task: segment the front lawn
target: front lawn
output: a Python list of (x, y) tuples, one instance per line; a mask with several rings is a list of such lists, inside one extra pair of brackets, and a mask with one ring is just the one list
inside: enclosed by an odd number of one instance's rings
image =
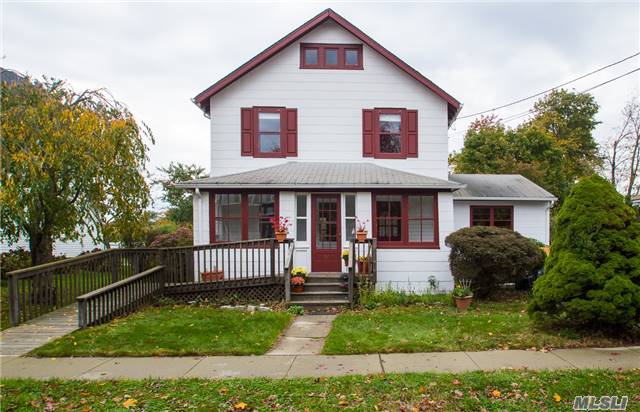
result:
[(292, 316), (284, 312), (257, 312), (253, 314), (232, 310), (176, 305), (174, 306), (148, 307), (129, 316), (115, 320), (107, 324), (81, 330), (51, 342), (31, 352), (31, 355), (46, 357), (81, 356), (179, 356), (202, 355), (246, 355), (263, 354), (273, 345), (281, 332), (290, 322)]
[(471, 307), (468, 312), (459, 312), (451, 305), (446, 303), (400, 307), (379, 308), (374, 310), (350, 311), (339, 315), (333, 323), (333, 327), (324, 345), (323, 354), (336, 354), (453, 351), (476, 351), (496, 349), (521, 349), (553, 347), (574, 347), (595, 346), (606, 347), (617, 346), (627, 343), (613, 338), (582, 336), (574, 332), (559, 330), (543, 330), (535, 328), (526, 312), (526, 299), (517, 298), (510, 303), (482, 302)]
[(394, 374), (370, 376), (349, 376), (332, 378), (280, 380), (260, 379), (238, 379), (204, 380), (196, 379), (125, 381), (70, 381), (4, 380), (1, 402), (4, 410), (122, 410), (126, 409), (152, 411), (179, 410), (209, 410), (224, 411), (255, 410), (263, 411), (282, 410), (318, 410), (326, 411), (349, 410), (363, 411), (386, 410), (401, 411), (422, 410), (471, 411), (489, 410), (548, 411), (572, 411), (573, 399), (577, 395), (612, 396), (629, 396), (627, 410), (637, 410), (640, 402), (640, 370), (621, 372), (601, 370), (475, 372), (455, 374)]

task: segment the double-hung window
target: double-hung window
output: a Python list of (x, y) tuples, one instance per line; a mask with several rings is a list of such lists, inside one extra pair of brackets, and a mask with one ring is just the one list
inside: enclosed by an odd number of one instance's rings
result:
[(471, 226), (493, 226), (513, 229), (513, 206), (470, 206), (470, 221)]
[(356, 194), (345, 194), (344, 197), (345, 207), (344, 205), (345, 235), (345, 239), (350, 240), (355, 239), (356, 235)]
[(363, 157), (369, 157), (391, 159), (404, 159), (412, 157), (418, 157), (418, 110), (409, 110), (402, 108), (377, 108), (375, 109), (363, 109)]
[(278, 107), (253, 107), (241, 109), (241, 155), (257, 157), (290, 157), (297, 156), (297, 109)]
[(385, 193), (375, 193), (373, 197), (373, 223), (374, 237), (378, 238), (378, 243), (381, 248), (438, 248), (437, 201), (437, 193), (420, 193), (410, 194)]
[(275, 237), (271, 220), (277, 215), (277, 195), (273, 193), (223, 193), (211, 192), (210, 197), (210, 208), (211, 212), (210, 221), (210, 239), (214, 242), (221, 242), (271, 238)]
[(296, 240), (302, 242), (307, 242), (307, 202), (308, 194), (296, 194)]

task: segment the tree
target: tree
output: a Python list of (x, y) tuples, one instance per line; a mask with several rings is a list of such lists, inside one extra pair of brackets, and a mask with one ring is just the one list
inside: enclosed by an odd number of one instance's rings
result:
[(173, 185), (178, 182), (207, 177), (204, 172), (205, 168), (192, 164), (190, 165), (177, 162), (172, 162), (166, 167), (159, 167), (157, 170), (163, 174), (160, 178), (154, 180), (154, 184), (159, 184), (163, 191), (162, 200), (171, 206), (167, 211), (167, 218), (178, 224), (191, 223), (193, 218), (193, 209), (192, 194), (185, 190), (174, 187)]
[(2, 160), (0, 201), (1, 237), (12, 243), (22, 236), (29, 238), (32, 264), (40, 264), (51, 259), (53, 240), (75, 240), (83, 233), (88, 233), (94, 240), (106, 244), (117, 240), (125, 234), (142, 235), (144, 211), (150, 202), (149, 188), (143, 175), (147, 159), (148, 144), (154, 142), (151, 132), (145, 124), (139, 125), (127, 108), (103, 90), (88, 90), (78, 93), (62, 81), (46, 78), (42, 81), (30, 80), (13, 84), (3, 83), (1, 123), (2, 139)]
[(575, 185), (557, 214), (550, 256), (546, 259), (544, 275), (537, 279), (533, 288), (533, 296), (528, 311), (537, 319), (549, 319), (577, 326), (607, 327), (620, 326), (628, 328), (637, 328), (640, 321), (640, 223), (636, 219), (636, 212), (624, 202), (623, 198), (610, 183), (600, 176), (594, 175), (583, 179)]
[(624, 194), (628, 201), (634, 196), (640, 194), (640, 102), (635, 98), (627, 102), (622, 112), (622, 123), (613, 136), (609, 140), (603, 150), (602, 156), (605, 162), (603, 172), (608, 176), (608, 180), (622, 193)]
[(595, 119), (598, 107), (591, 95), (558, 90), (551, 93), (534, 104), (534, 118), (514, 128), (506, 128), (496, 116), (481, 117), (472, 123), (467, 132), (463, 149), (451, 156), (450, 161), (456, 173), (518, 173), (530, 179), (558, 197), (562, 201), (575, 181), (583, 176), (592, 174), (599, 161), (597, 145), (591, 133), (598, 123)]

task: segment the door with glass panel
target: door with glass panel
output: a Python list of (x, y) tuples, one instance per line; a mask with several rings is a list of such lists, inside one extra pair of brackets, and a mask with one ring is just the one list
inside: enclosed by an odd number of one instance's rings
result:
[(340, 211), (340, 195), (335, 194), (313, 194), (312, 199), (312, 271), (319, 272), (337, 272), (341, 271), (341, 242)]

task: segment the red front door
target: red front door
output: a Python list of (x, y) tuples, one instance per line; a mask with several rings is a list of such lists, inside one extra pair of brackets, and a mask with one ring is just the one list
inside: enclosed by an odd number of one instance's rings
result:
[(319, 272), (341, 272), (341, 240), (340, 217), (340, 195), (328, 194), (313, 194), (312, 200), (312, 271)]

